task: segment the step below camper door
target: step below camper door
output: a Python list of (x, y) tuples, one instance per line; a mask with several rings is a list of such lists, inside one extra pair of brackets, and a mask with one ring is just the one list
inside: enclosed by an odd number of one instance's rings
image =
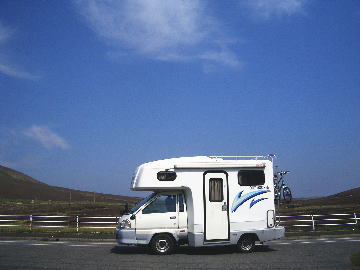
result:
[(220, 172), (209, 171), (204, 173), (204, 236), (205, 234), (204, 241), (224, 241), (229, 240), (229, 219), (228, 196), (228, 177), (226, 172)]

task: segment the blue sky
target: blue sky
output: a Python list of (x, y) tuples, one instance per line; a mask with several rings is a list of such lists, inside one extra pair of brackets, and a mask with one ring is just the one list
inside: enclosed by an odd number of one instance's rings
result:
[(22, 171), (48, 184), (91, 191), (129, 195), (138, 195), (128, 190), (134, 169), (141, 163), (171, 157), (202, 155), (252, 155), (276, 153), (279, 168), (292, 171), (287, 180), (295, 196), (304, 197), (328, 195), (359, 186), (358, 165), (360, 161), (360, 1), (271, 0), (191, 1), (134, 0), (128, 1), (3, 1), (0, 6), (0, 164)]

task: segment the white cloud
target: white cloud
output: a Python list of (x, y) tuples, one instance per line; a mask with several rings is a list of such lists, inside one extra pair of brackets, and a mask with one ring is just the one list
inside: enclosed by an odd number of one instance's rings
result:
[(199, 55), (199, 58), (216, 62), (222, 63), (229, 66), (235, 67), (239, 66), (239, 61), (237, 60), (235, 54), (228, 50), (223, 50), (221, 51), (209, 51), (202, 53), (204, 54)]
[[(87, 23), (99, 36), (103, 38), (116, 49), (122, 51), (130, 51), (153, 59), (165, 61), (188, 61), (197, 60), (214, 62), (226, 65), (237, 66), (239, 61), (234, 53), (233, 54), (222, 36), (220, 27), (216, 20), (207, 14), (205, 7), (201, 1), (197, 0), (188, 1), (184, 0), (169, 1), (159, 0), (126, 0), (122, 1), (110, 0), (105, 1), (91, 0), (80, 0), (76, 1), (79, 12), (83, 15)], [(211, 54), (219, 56), (217, 57), (203, 57)]]
[(29, 72), (21, 70), (21, 69), (14, 67), (14, 65), (10, 63), (8, 57), (4, 57), (5, 53), (2, 53), (5, 47), (4, 44), (10, 39), (14, 32), (14, 30), (8, 27), (5, 27), (0, 21), (0, 73), (4, 74), (8, 76), (24, 79), (35, 80), (40, 78), (40, 77)]
[(49, 149), (55, 147), (57, 147), (65, 150), (69, 148), (69, 145), (64, 138), (63, 138), (47, 127), (46, 126), (32, 125), (31, 127), (24, 131), (24, 135), (25, 135), (37, 141), (43, 145), (45, 147)]
[(245, 0), (246, 5), (252, 10), (254, 14), (261, 17), (266, 19), (275, 16), (291, 15), (293, 14), (302, 12), (305, 4), (306, 0)]
[[(41, 77), (28, 72), (19, 70), (19, 69), (12, 67), (8, 65), (2, 64), (0, 61), (0, 72), (6, 75), (23, 79), (36, 80), (40, 78)], [(0, 60), (1, 62), (1, 58)]]
[(0, 43), (2, 43), (9, 39), (10, 35), (12, 34), (13, 30), (7, 27), (5, 27), (0, 21)]

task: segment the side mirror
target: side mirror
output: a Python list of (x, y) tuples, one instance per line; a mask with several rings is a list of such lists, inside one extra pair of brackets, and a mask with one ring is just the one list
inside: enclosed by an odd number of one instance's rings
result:
[(135, 220), (135, 215), (131, 215), (130, 220)]

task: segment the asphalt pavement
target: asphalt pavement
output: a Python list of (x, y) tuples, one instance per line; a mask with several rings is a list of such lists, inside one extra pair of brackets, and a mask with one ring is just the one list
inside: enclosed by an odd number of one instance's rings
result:
[(0, 269), (162, 269), (287, 269), (356, 269), (351, 266), (349, 257), (352, 253), (360, 252), (360, 236), (346, 236), (344, 237), (337, 237), (306, 239), (284, 239), (271, 242), (266, 245), (258, 245), (254, 253), (248, 254), (243, 254), (235, 252), (233, 247), (208, 247), (200, 248), (180, 247), (175, 254), (166, 256), (151, 255), (146, 248), (128, 246), (117, 246), (115, 242), (109, 241), (91, 241), (87, 242), (81, 241), (45, 241), (23, 240), (0, 240)]

